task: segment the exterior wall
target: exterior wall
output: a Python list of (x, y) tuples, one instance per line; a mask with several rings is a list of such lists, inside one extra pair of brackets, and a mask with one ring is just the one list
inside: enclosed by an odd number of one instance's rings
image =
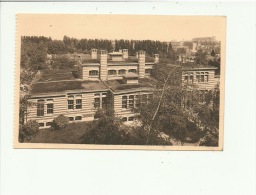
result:
[[(28, 101), (34, 102), (33, 106), (28, 108), (28, 113), (27, 120), (35, 120), (39, 123), (44, 123), (45, 127), (51, 127), (46, 125), (47, 122), (52, 122), (54, 118), (55, 118), (61, 114), (62, 114), (68, 117), (72, 117), (81, 116), (83, 120), (77, 120), (80, 121), (90, 121), (94, 120), (94, 116), (97, 110), (94, 106), (94, 97), (98, 97), (102, 100), (102, 97), (106, 97), (107, 90), (103, 92), (83, 93), (84, 94), (74, 93), (69, 93), (67, 94), (62, 96), (52, 97), (51, 96), (39, 98), (40, 97), (28, 99), (30, 100)], [(44, 109), (44, 116), (37, 116), (37, 101), (39, 100), (45, 100)], [(53, 114), (47, 114), (47, 99), (53, 99)], [(74, 109), (68, 109), (68, 100), (70, 95), (74, 96)], [(76, 109), (75, 106), (76, 99), (81, 99), (82, 101), (82, 109)], [(97, 96), (94, 95), (97, 94)], [(102, 101), (101, 103), (102, 106)], [(74, 122), (76, 121), (75, 119)]]
[[(134, 113), (129, 107), (128, 105), (128, 108), (122, 108), (122, 97), (125, 96), (134, 95), (135, 97), (135, 95), (152, 94), (152, 92), (148, 91), (144, 91), (146, 92), (131, 92), (118, 95), (114, 94), (113, 97), (113, 102), (115, 113), (117, 117), (123, 117), (138, 116), (138, 114)], [(129, 106), (129, 99), (127, 99), (127, 103)], [(134, 104), (135, 106), (135, 102), (134, 100)]]
[(145, 51), (139, 51), (138, 61), (139, 65), (138, 69), (139, 75), (140, 78), (144, 78), (145, 76)]
[(121, 55), (112, 55), (111, 58), (112, 61), (123, 61), (123, 56)]
[(102, 49), (100, 56), (100, 79), (104, 81), (107, 80), (107, 51), (103, 50)]
[[(215, 74), (215, 70), (190, 70), (186, 71), (182, 71), (182, 83), (185, 84), (185, 77), (186, 75), (191, 76), (189, 75), (193, 76), (193, 82), (190, 82), (189, 85), (193, 85), (195, 87), (199, 89), (206, 90), (211, 90), (215, 88), (215, 80), (214, 76)], [(197, 77), (198, 73), (208, 73), (208, 79), (208, 83), (206, 80), (206, 76), (204, 76), (204, 82), (199, 82), (197, 81)], [(207, 75), (207, 74), (203, 74), (206, 75)]]
[[(99, 66), (84, 66), (82, 72), (83, 77), (81, 78), (84, 80), (98, 80), (99, 78), (100, 73), (99, 70)], [(94, 76), (89, 75), (89, 71), (93, 71), (92, 70), (98, 71), (98, 75), (92, 75)]]

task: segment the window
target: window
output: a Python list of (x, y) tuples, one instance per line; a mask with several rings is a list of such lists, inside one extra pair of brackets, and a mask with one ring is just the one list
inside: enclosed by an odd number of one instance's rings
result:
[(153, 69), (145, 69), (145, 74), (151, 74), (152, 70)]
[(187, 74), (184, 78), (184, 82), (187, 83), (188, 83), (188, 78)]
[(94, 107), (95, 109), (100, 108), (100, 98), (94, 98)]
[(207, 72), (197, 72), (197, 77), (196, 75), (197, 81), (197, 82), (201, 82), (202, 83), (210, 81), (209, 80), (209, 73)]
[(126, 108), (127, 110), (127, 96), (122, 96), (122, 108)]
[(141, 96), (137, 95), (135, 97), (135, 106), (138, 107), (140, 106), (140, 97)]
[(152, 101), (153, 99), (153, 94), (148, 94), (148, 101)]
[(107, 97), (102, 97), (102, 107), (103, 109), (107, 109)]
[(96, 70), (93, 70), (89, 71), (89, 76), (98, 76), (98, 71)]
[(46, 126), (52, 126), (52, 122), (46, 122)]
[(76, 109), (82, 109), (82, 99), (76, 99)]
[(129, 69), (128, 72), (133, 73), (137, 73), (137, 70), (135, 69)]
[(128, 121), (134, 121), (134, 117), (130, 117), (129, 116)]
[(127, 117), (123, 117), (121, 120), (124, 122), (128, 121), (127, 120)]
[(189, 78), (189, 83), (192, 84), (193, 82), (193, 75), (190, 75)]
[(44, 100), (38, 100), (37, 105), (37, 116), (44, 116)]
[(39, 127), (44, 127), (44, 123), (39, 123)]
[(82, 120), (82, 117), (81, 116), (77, 116), (76, 115), (75, 120)]
[(148, 95), (144, 94), (142, 96), (142, 104), (147, 104), (147, 96)]
[(53, 103), (48, 103), (47, 106), (47, 114), (53, 114)]
[(74, 117), (68, 117), (69, 119), (69, 121), (74, 121)]
[(68, 109), (74, 109), (74, 100), (68, 100)]
[(135, 96), (131, 95), (129, 97), (129, 108), (134, 108), (134, 97)]
[(118, 74), (121, 75), (126, 74), (126, 70), (124, 69), (120, 69), (122, 70), (118, 70)]
[(116, 75), (116, 70), (108, 70), (108, 75)]

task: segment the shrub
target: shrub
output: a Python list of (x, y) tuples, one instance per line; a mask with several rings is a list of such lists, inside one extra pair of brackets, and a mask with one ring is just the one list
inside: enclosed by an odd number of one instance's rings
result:
[(60, 115), (53, 120), (53, 124), (52, 125), (55, 130), (59, 130), (64, 128), (68, 125), (69, 121), (68, 117), (65, 117), (64, 115)]
[(37, 121), (34, 120), (30, 120), (23, 126), (22, 130), (25, 134), (26, 135), (28, 136), (36, 134), (39, 130), (39, 125)]

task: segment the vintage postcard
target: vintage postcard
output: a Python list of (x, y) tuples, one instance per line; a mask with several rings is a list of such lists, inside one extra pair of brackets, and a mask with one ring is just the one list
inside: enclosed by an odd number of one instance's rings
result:
[(155, 150), (209, 150), (216, 151), (223, 150), (224, 95), (226, 23), (226, 16), (185, 16), (155, 15), (82, 15), (48, 14), (17, 14), (16, 48), (16, 66), (14, 148), (58, 148), (81, 149), (132, 149)]

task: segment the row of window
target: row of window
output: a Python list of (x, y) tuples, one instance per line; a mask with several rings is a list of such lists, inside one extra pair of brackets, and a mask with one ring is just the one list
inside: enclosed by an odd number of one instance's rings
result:
[(124, 121), (122, 122), (133, 121), (137, 120), (137, 117), (132, 116), (130, 117), (122, 117), (122, 119), (120, 120)]
[[(100, 108), (106, 109), (107, 107), (107, 99), (106, 94), (103, 94), (101, 98), (100, 95), (101, 94), (95, 94), (94, 103), (94, 107), (95, 109)], [(68, 96), (67, 105), (68, 110), (81, 109), (82, 109), (82, 99), (74, 99), (74, 96)], [(45, 101), (43, 100), (38, 100), (37, 105), (37, 116), (44, 116), (45, 112)], [(46, 108), (47, 106), (46, 113), (49, 114), (53, 114), (54, 112), (54, 108), (53, 101), (51, 101), (46, 103)], [(81, 98), (80, 95), (79, 97), (75, 97), (77, 98)]]
[[(108, 75), (118, 75), (116, 74), (121, 75), (126, 74), (127, 71), (124, 69), (120, 69), (122, 70), (108, 70)], [(89, 70), (89, 76), (93, 76), (91, 77), (97, 76), (99, 75), (99, 71), (95, 70), (91, 70), (90, 72)], [(145, 74), (151, 74), (152, 70), (153, 69), (145, 69)], [(135, 73), (137, 73), (137, 69), (129, 69), (128, 72)]]
[(194, 79), (194, 75), (192, 73), (188, 75), (189, 74), (185, 74), (184, 79), (184, 83), (186, 83), (191, 84), (195, 82), (200, 83), (204, 83), (209, 81), (209, 73), (207, 72), (197, 72), (196, 75), (196, 80)]
[[(69, 121), (78, 121), (82, 120), (82, 116), (76, 116), (74, 117), (68, 117), (69, 119)], [(43, 127), (45, 126), (49, 127), (53, 125), (51, 124), (54, 122), (47, 122), (45, 123), (39, 123), (39, 127)]]
[(124, 109), (138, 107), (142, 104), (147, 104), (153, 97), (153, 95), (151, 94), (144, 94), (142, 95), (136, 95), (122, 96), (122, 108)]

